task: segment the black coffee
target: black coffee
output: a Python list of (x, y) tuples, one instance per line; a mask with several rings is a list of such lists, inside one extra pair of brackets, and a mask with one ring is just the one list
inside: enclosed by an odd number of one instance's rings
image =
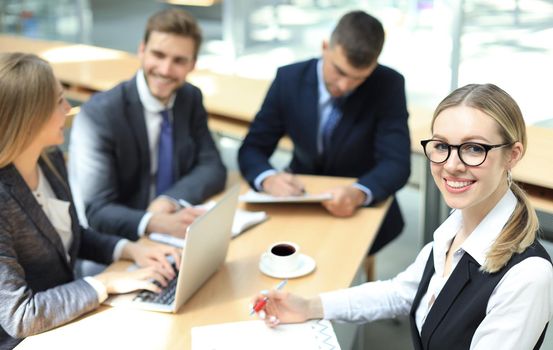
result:
[(286, 244), (278, 244), (271, 249), (271, 253), (278, 256), (288, 256), (294, 254), (296, 250), (293, 246)]

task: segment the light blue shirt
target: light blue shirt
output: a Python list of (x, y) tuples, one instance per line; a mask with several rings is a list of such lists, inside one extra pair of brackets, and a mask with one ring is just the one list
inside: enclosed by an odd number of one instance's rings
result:
[[(322, 154), (323, 150), (323, 144), (322, 127), (330, 115), (332, 108), (332, 97), (325, 86), (322, 68), (323, 60), (322, 58), (318, 60), (316, 69), (317, 73), (318, 89), (318, 113), (319, 119), (317, 137), (317, 149), (319, 154)], [(268, 177), (278, 172), (274, 169), (270, 169), (263, 172), (256, 177), (254, 181), (254, 186), (258, 191), (262, 191), (262, 182)], [(366, 194), (366, 199), (363, 205), (366, 206), (370, 204), (373, 198), (371, 190), (364, 186), (358, 183), (352, 185)], [(338, 123), (341, 118), (341, 113), (338, 118)]]

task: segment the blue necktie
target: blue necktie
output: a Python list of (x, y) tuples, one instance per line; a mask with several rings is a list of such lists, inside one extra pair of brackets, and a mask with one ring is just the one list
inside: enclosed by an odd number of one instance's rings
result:
[(323, 153), (328, 152), (332, 139), (332, 135), (341, 117), (341, 110), (342, 98), (332, 98), (331, 103), (331, 110), (322, 129)]
[(159, 195), (172, 186), (173, 182), (173, 133), (171, 121), (169, 119), (169, 110), (164, 110), (160, 112), (163, 119), (161, 124), (158, 148), (158, 165), (156, 181), (156, 194)]

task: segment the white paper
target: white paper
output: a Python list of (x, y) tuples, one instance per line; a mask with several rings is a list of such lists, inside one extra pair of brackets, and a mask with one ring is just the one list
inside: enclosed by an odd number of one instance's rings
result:
[(232, 237), (235, 237), (251, 227), (256, 225), (268, 219), (268, 216), (265, 211), (248, 211), (240, 209), (237, 209), (235, 214), (233, 223), (232, 228)]
[(298, 324), (279, 325), (275, 328), (270, 328), (262, 321), (249, 321), (219, 324), (191, 328), (191, 336), (192, 350), (262, 350), (318, 350), (322, 349), (339, 350), (340, 348), (331, 324), (326, 320), (314, 321)]
[(332, 199), (332, 195), (330, 193), (316, 194), (306, 194), (299, 196), (274, 196), (264, 193), (257, 192), (250, 189), (248, 192), (240, 196), (240, 201), (248, 203), (290, 203), (313, 202), (320, 202), (326, 200)]
[[(240, 209), (236, 209), (231, 232), (232, 232), (232, 239), (246, 230), (268, 219), (268, 217), (265, 211), (248, 211)], [(178, 238), (167, 234), (159, 233), (151, 233), (149, 236), (150, 239), (158, 242), (171, 245), (176, 247), (183, 248), (186, 240), (183, 238)], [(196, 207), (203, 208), (209, 211), (215, 204), (214, 200), (207, 203)]]
[(152, 233), (147, 237), (152, 240), (158, 242), (174, 246), (179, 248), (183, 248), (185, 244), (186, 240), (183, 238), (179, 238), (172, 236), (168, 234), (160, 233)]

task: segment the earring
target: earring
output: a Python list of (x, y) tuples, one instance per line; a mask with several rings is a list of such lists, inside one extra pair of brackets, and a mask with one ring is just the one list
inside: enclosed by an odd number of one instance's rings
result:
[(512, 177), (511, 171), (510, 168), (507, 172), (507, 179), (509, 189), (511, 187), (513, 182)]

